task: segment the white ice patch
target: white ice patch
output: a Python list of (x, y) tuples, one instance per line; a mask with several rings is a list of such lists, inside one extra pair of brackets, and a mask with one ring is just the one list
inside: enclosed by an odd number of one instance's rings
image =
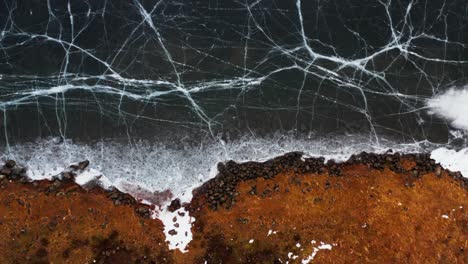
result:
[(430, 109), (430, 114), (434, 114), (445, 119), (449, 120), (454, 127), (463, 129), (468, 130), (468, 85), (461, 89), (450, 89), (444, 93), (436, 96), (427, 101), (427, 105)]
[[(302, 260), (301, 263), (303, 264), (307, 264), (311, 262), (315, 257), (320, 250), (330, 250), (332, 249), (332, 245), (323, 243), (324, 242), (320, 242), (320, 245), (316, 247), (313, 248), (313, 250), (312, 254), (307, 257), (307, 258)], [(315, 244), (314, 242), (313, 244)]]
[(468, 148), (457, 151), (445, 148), (439, 148), (431, 152), (431, 158), (439, 163), (446, 169), (453, 171), (460, 171), (464, 177), (468, 177)]
[(171, 212), (165, 208), (157, 214), (157, 217), (163, 222), (164, 226), (164, 232), (166, 236), (166, 239), (169, 243), (169, 249), (178, 249), (183, 252), (187, 252), (186, 248), (188, 244), (192, 239), (192, 234), (191, 230), (192, 224), (195, 220), (195, 218), (190, 216), (188, 212), (185, 208), (181, 208), (173, 212)]

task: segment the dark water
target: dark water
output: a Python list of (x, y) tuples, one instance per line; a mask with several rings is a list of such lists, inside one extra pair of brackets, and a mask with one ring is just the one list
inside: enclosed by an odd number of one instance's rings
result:
[(369, 0), (328, 1), (320, 0), (296, 1), (283, 0), (245, 1), (188, 1), (116, 0), (83, 1), (79, 0), (17, 1), (5, 0), (0, 5), (0, 79), (1, 141), (11, 144), (51, 136), (88, 141), (106, 138), (152, 138), (173, 140), (188, 136), (194, 138), (219, 137), (227, 140), (248, 134), (257, 136), (289, 132), (293, 135), (362, 134), (374, 142), (386, 135), (398, 141), (428, 140), (432, 142), (447, 142), (450, 127), (443, 121), (427, 114), (426, 100), (450, 87), (466, 84), (468, 75), (468, 3), (464, 0), (381, 1)]

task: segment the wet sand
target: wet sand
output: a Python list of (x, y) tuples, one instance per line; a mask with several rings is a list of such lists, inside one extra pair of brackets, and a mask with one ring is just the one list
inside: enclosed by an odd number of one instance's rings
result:
[[(360, 154), (343, 163), (327, 162), (319, 158), (303, 158), (300, 153), (290, 153), (263, 163), (251, 162), (239, 164), (231, 161), (218, 165), (219, 174), (195, 190), (192, 202), (184, 205), (196, 220), (192, 226), (193, 240), (189, 243), (186, 254), (176, 250), (169, 250), (161, 221), (150, 217), (153, 207), (142, 204), (130, 196), (115, 190), (105, 190), (97, 185), (80, 186), (73, 182), (73, 173), (50, 180), (30, 182), (24, 176), (24, 171), (10, 162), (3, 167), (0, 182), (0, 245), (3, 250), (0, 256), (0, 263), (206, 263), (315, 263), (468, 263), (468, 247), (467, 180), (460, 175), (443, 169), (426, 155), (374, 154)], [(181, 206), (174, 201), (172, 210)]]

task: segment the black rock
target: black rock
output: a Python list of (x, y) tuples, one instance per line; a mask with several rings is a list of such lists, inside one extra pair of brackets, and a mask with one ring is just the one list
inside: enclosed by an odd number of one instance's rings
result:
[(16, 162), (13, 160), (9, 160), (5, 161), (5, 167), (10, 168), (10, 169), (16, 166)]
[(26, 169), (24, 168), (16, 168), (12, 169), (12, 174), (16, 176), (22, 176), (26, 171)]
[(73, 164), (69, 166), (70, 169), (74, 171), (75, 171), (79, 170), (79, 166), (75, 164)]
[(75, 179), (75, 174), (70, 172), (65, 172), (63, 173), (62, 174), (61, 180), (62, 179), (64, 181), (74, 181)]
[(12, 169), (5, 167), (4, 167), (0, 170), (0, 174), (4, 175), (9, 176), (12, 174)]
[(137, 209), (135, 210), (137, 214), (143, 217), (144, 217), (148, 218), (150, 215), (150, 210), (148, 208), (142, 207), (137, 207), (139, 208), (135, 208)]
[(90, 162), (88, 161), (90, 160), (84, 160), (86, 161), (82, 161), (78, 163), (78, 168), (81, 170), (83, 170), (87, 168)]

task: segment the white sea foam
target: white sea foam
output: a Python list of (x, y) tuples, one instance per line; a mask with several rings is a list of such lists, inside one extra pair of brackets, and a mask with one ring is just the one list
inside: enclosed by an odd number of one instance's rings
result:
[(407, 152), (421, 152), (428, 146), (426, 141), (409, 144), (396, 144), (390, 141), (381, 140), (380, 145), (376, 145), (365, 136), (354, 136), (330, 138), (299, 139), (285, 135), (267, 138), (244, 138), (239, 140), (223, 143), (213, 141), (201, 143), (197, 145), (187, 145), (172, 147), (168, 143), (141, 141), (130, 144), (120, 143), (113, 141), (104, 141), (93, 144), (84, 144), (67, 141), (59, 143), (55, 139), (41, 140), (35, 142), (9, 146), (9, 150), (3, 150), (3, 155), (0, 159), (12, 158), (16, 160), (19, 164), (28, 168), (29, 176), (33, 179), (49, 178), (60, 173), (71, 164), (88, 159), (93, 172), (105, 176), (114, 184), (123, 181), (141, 186), (151, 192), (169, 189), (184, 202), (188, 202), (192, 199), (190, 190), (216, 175), (216, 163), (232, 159), (239, 162), (246, 161), (263, 161), (293, 151), (302, 151), (307, 156), (321, 156), (339, 161), (346, 160), (352, 155), (362, 151), (382, 153), (391, 148), (395, 151)]
[(464, 177), (468, 177), (468, 148), (465, 148), (458, 151), (452, 149), (448, 149), (444, 147), (443, 148), (439, 148), (431, 152), (431, 158), (435, 160), (440, 163), (443, 167), (452, 171), (460, 171)]
[(450, 89), (444, 93), (436, 96), (428, 100), (427, 104), (430, 109), (430, 114), (434, 114), (445, 119), (449, 120), (454, 127), (462, 129), (468, 130), (468, 85), (461, 89), (456, 89), (454, 88)]
[[(453, 126), (462, 130), (449, 131), (456, 138), (463, 138), (463, 134), (468, 130), (468, 84), (462, 88), (457, 89), (452, 88), (447, 91), (428, 100), (427, 104), (430, 109), (430, 113), (446, 119), (450, 121), (452, 126)], [(452, 171), (460, 171), (464, 177), (468, 177), (468, 147), (460, 150), (449, 149), (445, 147), (441, 147), (431, 152), (431, 157), (442, 165), (443, 167)]]

